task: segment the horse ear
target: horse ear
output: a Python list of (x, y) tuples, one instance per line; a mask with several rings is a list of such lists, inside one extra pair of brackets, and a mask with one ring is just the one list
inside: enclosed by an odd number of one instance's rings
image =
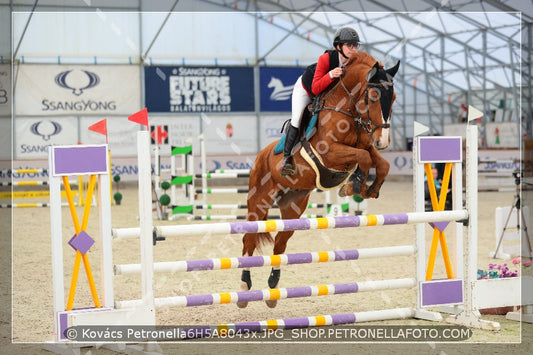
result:
[(376, 61), (375, 65), (372, 68), (368, 73), (367, 76), (367, 82), (370, 82), (373, 77), (377, 74), (379, 69), (380, 69), (379, 62)]
[(393, 67), (386, 70), (386, 72), (390, 77), (394, 77), (398, 70), (400, 65), (400, 60), (398, 60), (397, 64)]

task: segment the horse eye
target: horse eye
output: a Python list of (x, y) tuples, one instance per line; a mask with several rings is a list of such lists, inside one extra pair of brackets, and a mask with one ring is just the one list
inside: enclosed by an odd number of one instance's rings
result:
[(379, 100), (381, 95), (380, 94), (379, 90), (374, 89), (370, 89), (369, 92), (369, 97), (370, 101), (374, 103), (378, 101)]

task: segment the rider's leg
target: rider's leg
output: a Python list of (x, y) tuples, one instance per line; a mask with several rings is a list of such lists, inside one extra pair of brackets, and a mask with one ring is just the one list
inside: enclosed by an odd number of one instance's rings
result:
[(293, 89), (292, 98), (292, 113), (290, 125), (286, 133), (284, 148), (283, 153), (284, 153), (283, 164), (281, 171), (281, 176), (294, 175), (296, 174), (296, 165), (292, 156), (292, 150), (299, 136), (299, 128), (303, 111), (311, 101), (311, 99), (303, 87), (300, 76), (296, 82)]

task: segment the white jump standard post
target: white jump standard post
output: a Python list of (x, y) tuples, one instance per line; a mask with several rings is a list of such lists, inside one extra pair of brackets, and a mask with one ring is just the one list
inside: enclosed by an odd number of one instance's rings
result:
[[(116, 325), (155, 325), (155, 317), (152, 288), (153, 278), (152, 264), (153, 258), (151, 239), (152, 227), (151, 219), (141, 218), (141, 233), (146, 233), (149, 237), (141, 239), (147, 242), (142, 245), (141, 261), (145, 266), (142, 271), (143, 291), (143, 305), (138, 307), (129, 309), (116, 309), (114, 304), (111, 224), (110, 197), (110, 176), (108, 160), (107, 145), (79, 145), (75, 146), (50, 146), (49, 151), (51, 238), (54, 311), (54, 342), (64, 343), (81, 340), (67, 336), (67, 329), (71, 327), (97, 325), (101, 326)], [(61, 196), (61, 179), (73, 175), (91, 175), (91, 179), (98, 181), (98, 200), (99, 224), (98, 235), (88, 235), (86, 228), (88, 221), (88, 205), (84, 213), (82, 226), (80, 229), (75, 208), (71, 205), (71, 212), (76, 231), (69, 243), (76, 252), (75, 268), (67, 306), (65, 306)], [(92, 286), (94, 306), (81, 309), (72, 308), (73, 297), (72, 284), (75, 289), (79, 259), (83, 258), (84, 264), (88, 263), (87, 252), (96, 239), (100, 243), (101, 255), (101, 284), (102, 300), (101, 305), (96, 291), (96, 287)], [(145, 163), (139, 165), (140, 186), (139, 184), (140, 216), (151, 215), (151, 187), (149, 139), (148, 132), (139, 132), (139, 156)]]

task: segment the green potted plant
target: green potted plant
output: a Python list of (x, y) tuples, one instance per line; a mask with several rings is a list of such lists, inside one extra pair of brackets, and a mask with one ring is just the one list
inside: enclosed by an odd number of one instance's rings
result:
[(170, 196), (166, 193), (166, 191), (170, 188), (171, 184), (167, 181), (163, 181), (161, 184), (161, 188), (165, 191), (165, 193), (160, 196), (159, 201), (162, 207), (162, 214), (161, 218), (164, 220), (168, 219), (168, 215), (167, 206), (170, 204), (171, 200)]

